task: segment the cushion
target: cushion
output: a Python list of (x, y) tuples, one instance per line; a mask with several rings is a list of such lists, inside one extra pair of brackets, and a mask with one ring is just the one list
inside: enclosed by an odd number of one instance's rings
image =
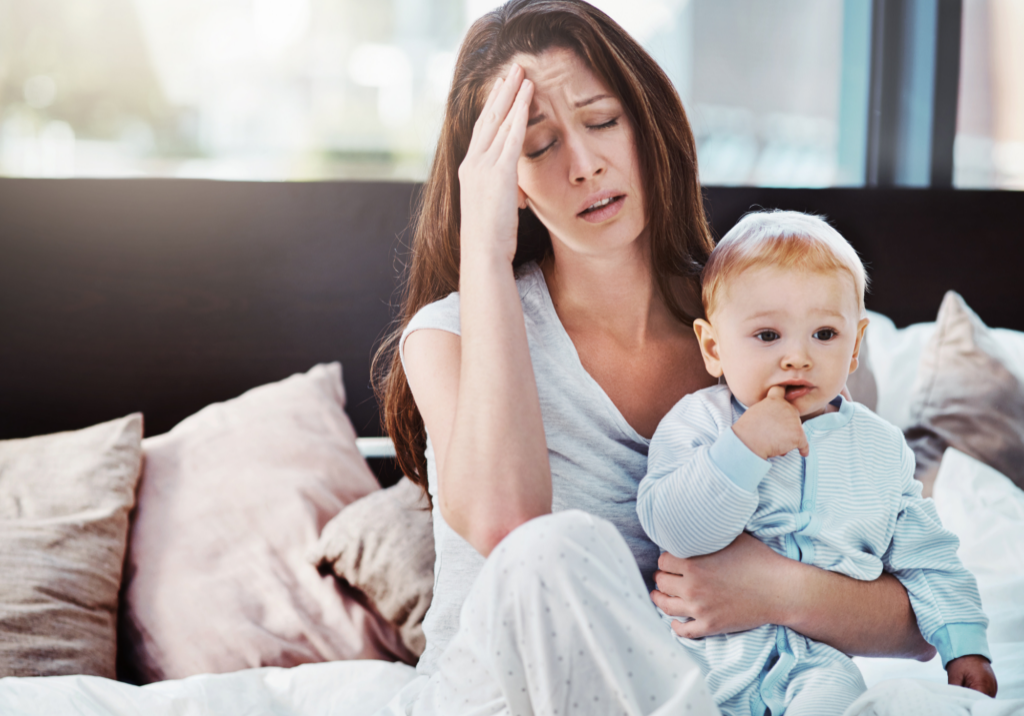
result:
[(431, 515), (426, 497), (419, 486), (404, 477), (391, 488), (372, 493), (348, 506), (329, 522), (310, 558), (322, 573), (335, 575), (346, 583), (361, 590), (379, 613), (398, 628), (405, 646), (416, 656), (422, 654), (426, 643), (421, 623), (432, 599), (435, 555)]
[(394, 630), (350, 589), (319, 573), (304, 557), (326, 523), (350, 502), (378, 489), (378, 484), (356, 448), (355, 433), (343, 409), (345, 398), (340, 365), (335, 362), (252, 390), (232, 400), (207, 407), (178, 424), (169, 433), (144, 440), (145, 460), (127, 558), (121, 638), (126, 655), (124, 676), (143, 682), (264, 666), (285, 666), (340, 659), (409, 658)]
[(118, 595), (130, 515), (142, 461), (142, 415), (136, 414), (81, 430), (0, 442), (0, 677), (86, 674), (115, 678)]
[[(868, 310), (870, 321), (866, 336), (866, 345), (870, 345), (870, 355), (866, 358), (877, 384), (878, 400), (876, 411), (879, 415), (902, 429), (910, 426), (910, 402), (921, 356), (936, 330), (935, 322), (918, 323), (902, 328), (897, 328), (893, 321), (884, 315)], [(1006, 367), (1024, 384), (1024, 332), (1001, 328), (989, 328), (989, 333), (999, 345), (1003, 355), (1010, 360)]]
[(868, 310), (869, 323), (865, 338), (865, 344), (870, 346), (870, 352), (865, 361), (871, 368), (877, 387), (878, 400), (875, 410), (878, 415), (902, 429), (910, 425), (910, 398), (922, 352), (936, 329), (934, 322), (916, 324), (900, 329), (888, 317)]
[(1024, 486), (1024, 387), (1009, 367), (1013, 361), (989, 329), (957, 293), (950, 291), (944, 298), (937, 317), (935, 331), (922, 353), (910, 403), (910, 426), (904, 431), (917, 459), (916, 477), (925, 484), (925, 496), (929, 494), (946, 447), (952, 447), (988, 465), (1008, 477), (1019, 486)]

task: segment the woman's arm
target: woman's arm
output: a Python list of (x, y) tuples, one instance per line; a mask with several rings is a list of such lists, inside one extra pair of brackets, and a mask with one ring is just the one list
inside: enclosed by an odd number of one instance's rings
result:
[(461, 338), (438, 331), (419, 331), (409, 335), (404, 350), (407, 379), (434, 446), (438, 470), (440, 510), (448, 524), (485, 556), (512, 530), (529, 519), (551, 511), (551, 476), (537, 390), (530, 357), (522, 308), (512, 268), (518, 226), (518, 183), (516, 165), (521, 153), (533, 84), (523, 80), (523, 70), (514, 65), (505, 80), (497, 82), (475, 127), (468, 153), (459, 170), (461, 211), (460, 258), (460, 306)]
[(929, 660), (936, 652), (921, 636), (905, 588), (888, 573), (873, 581), (858, 580), (782, 557), (746, 532), (725, 549), (714, 554), (685, 559), (662, 553), (655, 578), (658, 589), (651, 593), (653, 601), (668, 614), (682, 618), (693, 617), (693, 621), (673, 623), (677, 634), (691, 638), (741, 631), (767, 624), (780, 624), (850, 655), (903, 657)]

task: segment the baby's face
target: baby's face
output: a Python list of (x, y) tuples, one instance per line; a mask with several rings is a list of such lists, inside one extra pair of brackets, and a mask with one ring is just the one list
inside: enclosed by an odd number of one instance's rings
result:
[(780, 385), (786, 387), (786, 398), (805, 419), (821, 414), (844, 387), (848, 376), (856, 367), (860, 341), (868, 319), (861, 319), (853, 279), (845, 272), (810, 272), (769, 267), (748, 269), (730, 279), (718, 299), (710, 321), (711, 343), (702, 338), (701, 343), (709, 373), (725, 376), (731, 391), (747, 407), (764, 399), (772, 386)]

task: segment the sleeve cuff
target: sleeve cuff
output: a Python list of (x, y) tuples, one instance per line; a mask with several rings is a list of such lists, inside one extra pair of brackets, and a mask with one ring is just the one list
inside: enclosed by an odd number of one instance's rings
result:
[(934, 633), (930, 640), (939, 652), (944, 669), (952, 659), (968, 655), (980, 655), (992, 662), (985, 629), (982, 625), (974, 623), (954, 623), (943, 626)]
[(712, 462), (737, 486), (749, 492), (756, 492), (759, 484), (771, 468), (771, 463), (751, 451), (730, 428), (724, 432), (712, 446), (709, 451), (709, 456)]

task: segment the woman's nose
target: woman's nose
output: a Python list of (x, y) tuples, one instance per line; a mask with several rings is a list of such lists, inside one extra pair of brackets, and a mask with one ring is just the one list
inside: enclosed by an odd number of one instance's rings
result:
[(583, 138), (575, 138), (569, 141), (569, 147), (571, 159), (570, 170), (570, 179), (573, 184), (581, 184), (594, 177), (599, 176), (604, 173), (605, 169), (604, 163), (600, 156), (592, 151)]

